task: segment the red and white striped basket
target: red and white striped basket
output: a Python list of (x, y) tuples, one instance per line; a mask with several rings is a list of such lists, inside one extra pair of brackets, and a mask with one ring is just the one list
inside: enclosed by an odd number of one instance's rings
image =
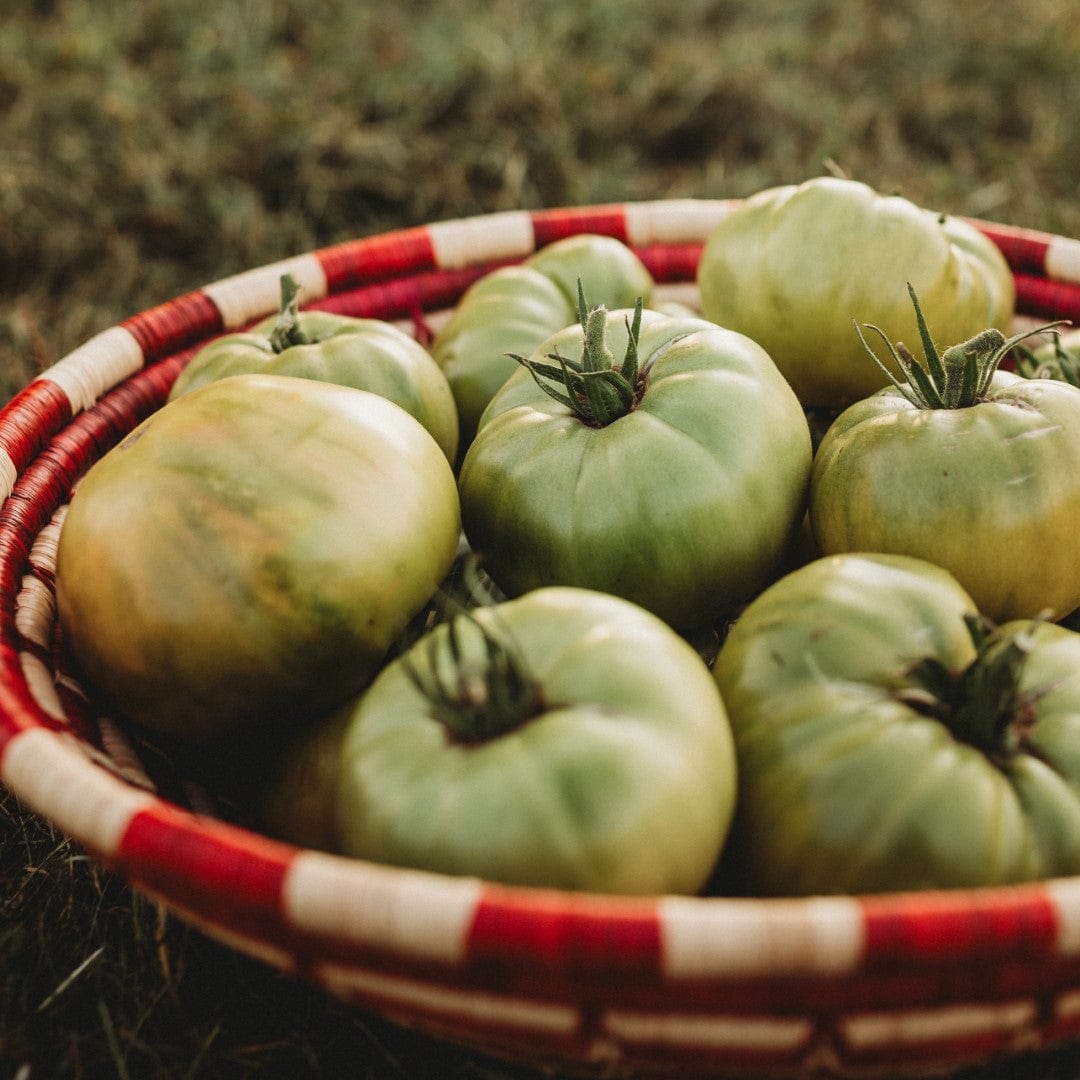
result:
[[(366, 317), (407, 320), (449, 308), (476, 277), (567, 235), (589, 231), (612, 235), (635, 247), (663, 289), (691, 291), (702, 244), (714, 225), (737, 204), (731, 200), (677, 200), (489, 215), (400, 230), (342, 244), (242, 273), (143, 312), (97, 335), (43, 373), (0, 412), (0, 779), (90, 854), (211, 936), (392, 1020), (491, 1053), (559, 1068), (569, 1074), (693, 1076), (913, 1076), (1080, 1038), (1080, 878), (985, 890), (791, 900), (663, 897), (630, 899), (519, 888), (378, 866), (281, 844), (169, 799), (150, 780), (121, 729), (100, 717), (67, 672), (57, 640), (53, 593), (55, 541), (73, 483), (93, 462), (163, 401), (178, 371), (203, 342), (277, 310), (280, 273), (291, 271), (314, 307)], [(1021, 317), (1080, 319), (1080, 241), (975, 221), (1003, 250), (1015, 274)]]

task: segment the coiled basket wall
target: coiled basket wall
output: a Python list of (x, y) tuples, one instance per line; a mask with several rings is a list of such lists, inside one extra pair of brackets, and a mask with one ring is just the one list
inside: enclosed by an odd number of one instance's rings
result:
[[(1080, 878), (985, 890), (795, 900), (663, 897), (631, 899), (516, 888), (379, 866), (288, 846), (233, 825), (159, 789), (121, 727), (102, 715), (67, 668), (56, 628), (53, 581), (56, 540), (71, 488), (86, 469), (164, 400), (177, 373), (202, 343), (277, 310), (280, 274), (290, 271), (313, 307), (364, 317), (418, 321), (451, 307), (469, 283), (496, 266), (516, 261), (556, 239), (584, 231), (613, 235), (635, 248), (663, 290), (690, 294), (703, 241), (735, 201), (680, 200), (497, 214), (394, 231), (342, 244), (239, 274), (145, 311), (97, 335), (33, 380), (0, 413), (0, 778), (93, 857), (215, 938), (396, 1022), (482, 1050), (577, 1074), (686, 1076), (918, 1075), (1080, 1037)], [(1014, 271), (1021, 319), (1080, 319), (1080, 241), (975, 220), (1000, 247)]]

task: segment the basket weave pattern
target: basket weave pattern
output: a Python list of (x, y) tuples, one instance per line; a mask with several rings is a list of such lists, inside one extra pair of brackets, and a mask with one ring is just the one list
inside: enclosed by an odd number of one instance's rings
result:
[[(309, 308), (416, 323), (452, 305), (474, 279), (568, 234), (595, 232), (615, 236), (635, 248), (661, 287), (692, 284), (704, 239), (735, 201), (673, 201), (498, 214), (401, 230), (339, 245), (239, 274), (135, 316), (91, 339), (38, 377), (0, 413), (0, 779), (96, 858), (211, 935), (390, 1018), (489, 1051), (611, 1076), (630, 1069), (667, 1076), (780, 1074), (904, 1075), (1080, 1036), (1080, 878), (980, 891), (786, 900), (609, 897), (517, 888), (372, 865), (287, 846), (200, 812), (197, 794), (183, 804), (161, 793), (121, 728), (101, 716), (67, 669), (56, 625), (53, 580), (57, 536), (72, 488), (88, 467), (162, 402), (180, 369), (205, 341), (276, 311), (280, 274), (293, 273)], [(975, 220), (1001, 248), (1014, 272), (1022, 317), (1080, 319), (1080, 241)]]

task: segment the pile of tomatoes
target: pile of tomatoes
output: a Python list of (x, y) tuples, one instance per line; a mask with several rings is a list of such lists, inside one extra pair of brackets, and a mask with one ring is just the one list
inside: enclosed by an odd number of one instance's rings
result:
[(651, 276), (631, 250), (607, 236), (574, 236), (477, 281), (427, 348), (389, 323), (300, 310), (295, 283), (283, 278), (280, 314), (204, 347), (177, 380), (168, 403), (98, 462), (76, 489), (60, 534), (56, 597), (65, 640), (94, 692), (131, 723), (213, 753), (225, 738), (274, 747), (257, 797), (260, 825), (277, 836), (355, 857), (518, 884), (619, 893), (697, 893), (725, 888), (765, 895), (974, 886), (1080, 873), (1080, 636), (1066, 620), (1080, 604), (1080, 389), (1067, 379), (1069, 349), (1008, 335), (1015, 304), (1012, 275), (998, 248), (970, 225), (847, 180), (820, 178), (747, 198), (709, 236), (698, 268), (699, 311), (653, 301)]

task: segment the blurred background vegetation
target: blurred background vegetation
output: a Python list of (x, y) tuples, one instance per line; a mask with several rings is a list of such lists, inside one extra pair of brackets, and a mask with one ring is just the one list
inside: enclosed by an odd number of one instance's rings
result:
[[(396, 0), (382, 4), (340, 0), (5, 0), (0, 33), (0, 400), (96, 332), (154, 304), (252, 266), (380, 230), (502, 209), (690, 196), (730, 197), (836, 170), (935, 208), (1080, 237), (1080, 23), (1073, 0), (972, 0), (954, 5), (935, 0), (496, 0)], [(340, 1076), (383, 1078), (502, 1078), (511, 1072), (358, 1015), (209, 943), (93, 865), (12, 797), (0, 797), (0, 1074), (13, 1077)], [(967, 1075), (1015, 1080), (1076, 1077), (1079, 1054), (1034, 1055)]]
[(0, 40), (0, 368), (7, 393), (98, 330), (172, 296), (255, 265), (379, 230), (492, 210), (682, 196), (729, 197), (835, 169), (935, 208), (1080, 236), (1080, 23), (1069, 0), (972, 0), (956, 5), (929, 0), (580, 0), (447, 0), (362, 3), (346, 0), (226, 0), (212, 5), (182, 0), (6, 0)]

